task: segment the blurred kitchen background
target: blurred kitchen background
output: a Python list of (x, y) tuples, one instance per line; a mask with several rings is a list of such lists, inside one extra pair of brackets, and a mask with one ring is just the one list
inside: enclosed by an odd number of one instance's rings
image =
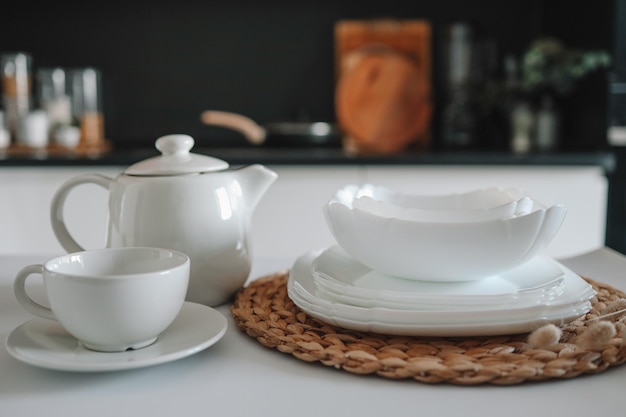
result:
[(100, 71), (106, 137), (116, 149), (152, 147), (155, 138), (165, 133), (188, 133), (196, 139), (198, 147), (250, 145), (238, 131), (202, 124), (199, 115), (206, 109), (230, 111), (243, 114), (262, 124), (287, 121), (337, 121), (334, 104), (336, 79), (334, 25), (342, 19), (362, 20), (386, 18), (424, 20), (431, 25), (431, 69), (433, 112), (431, 149), (443, 149), (461, 144), (464, 148), (510, 150), (509, 136), (498, 115), (490, 107), (481, 115), (472, 114), (473, 137), (462, 143), (450, 142), (442, 131), (449, 66), (445, 58), (451, 41), (450, 28), (458, 28), (456, 41), (468, 40), (481, 55), (470, 68), (476, 82), (474, 93), (479, 102), (495, 88), (504, 88), (511, 77), (520, 77), (520, 62), (534, 41), (551, 36), (569, 48), (590, 51), (606, 51), (614, 56), (615, 69), (590, 71), (558, 105), (561, 129), (558, 150), (569, 151), (604, 149), (607, 145), (607, 123), (626, 123), (620, 115), (611, 114), (611, 82), (617, 95), (624, 93), (618, 86), (626, 74), (624, 59), (624, 25), (618, 28), (618, 18), (625, 24), (624, 1), (598, 0), (589, 4), (562, 0), (472, 0), (353, 2), (344, 0), (294, 1), (279, 0), (255, 1), (141, 0), (122, 4), (100, 1), (85, 3), (60, 1), (34, 8), (29, 2), (13, 2), (0, 19), (0, 49), (2, 53), (22, 51), (32, 56), (32, 69), (56, 67), (71, 68), (94, 67)]
[[(626, 65), (626, 0), (597, 0), (593, 2), (573, 2), (566, 0), (464, 0), (356, 2), (344, 0), (291, 1), (285, 0), (176, 1), (140, 0), (124, 3), (97, 1), (88, 3), (62, 0), (35, 6), (28, 2), (13, 2), (3, 8), (0, 17), (0, 54), (26, 53), (31, 58), (33, 109), (41, 106), (36, 97), (38, 70), (55, 68), (97, 75), (104, 143), (96, 144), (96, 151), (114, 151), (107, 163), (125, 165), (148, 153), (155, 154), (154, 139), (168, 133), (187, 133), (196, 139), (196, 152), (214, 153), (217, 148), (232, 149), (229, 160), (256, 147), (238, 131), (204, 124), (199, 116), (206, 110), (228, 111), (244, 115), (263, 126), (296, 122), (326, 122), (337, 125), (336, 95), (338, 82), (337, 23), (343, 21), (369, 22), (384, 19), (426, 22), (430, 31), (426, 55), (432, 113), (424, 146), (404, 149), (400, 154), (428, 154), (426, 163), (448, 158), (447, 163), (483, 163), (496, 153), (499, 163), (552, 163), (540, 154), (549, 153), (558, 158), (603, 158), (604, 153), (617, 163), (605, 163), (609, 182), (606, 244), (626, 253)], [(42, 160), (50, 164), (84, 163), (71, 152), (66, 159), (49, 149), (29, 160), (32, 149), (16, 147), (14, 138), (8, 152), (0, 152), (3, 162), (9, 165), (32, 164)], [(281, 148), (282, 163), (320, 164), (329, 157), (341, 164), (341, 140), (333, 138), (312, 145), (338, 149), (333, 153), (305, 153)], [(246, 159), (269, 163), (271, 150), (262, 154), (247, 154)], [(386, 161), (392, 163), (417, 163), (414, 158)], [(540, 128), (529, 138), (530, 121)], [(528, 153), (531, 159), (516, 159), (514, 153)], [(457, 161), (454, 156), (459, 149), (464, 159)], [(98, 152), (86, 156), (98, 160)]]

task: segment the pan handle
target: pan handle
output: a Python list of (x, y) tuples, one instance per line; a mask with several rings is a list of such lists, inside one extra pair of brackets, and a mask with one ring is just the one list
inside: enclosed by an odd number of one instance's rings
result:
[(266, 138), (266, 130), (261, 126), (251, 119), (245, 116), (235, 113), (220, 111), (206, 110), (201, 113), (201, 120), (204, 124), (229, 128), (240, 132), (247, 138), (250, 143), (257, 145), (262, 144)]

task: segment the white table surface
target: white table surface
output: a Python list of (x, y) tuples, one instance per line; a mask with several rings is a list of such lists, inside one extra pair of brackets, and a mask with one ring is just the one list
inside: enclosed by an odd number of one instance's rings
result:
[[(458, 386), (447, 384), (431, 385), (410, 380), (396, 381), (374, 376), (359, 376), (318, 364), (300, 361), (289, 355), (264, 347), (235, 327), (226, 304), (217, 308), (228, 317), (229, 328), (225, 336), (215, 345), (195, 355), (169, 363), (133, 370), (99, 373), (75, 373), (46, 370), (23, 363), (10, 356), (3, 347), (0, 351), (0, 417), (40, 416), (185, 416), (189, 415), (214, 416), (404, 416), (567, 416), (623, 416), (626, 409), (626, 365), (610, 369), (602, 373), (565, 380), (553, 380), (509, 386)], [(11, 288), (16, 271), (27, 264), (44, 262), (52, 255), (0, 257), (0, 336), (3, 342), (12, 330), (32, 317), (17, 304)], [(602, 248), (561, 262), (579, 273), (626, 291), (626, 257), (610, 249)], [(293, 259), (263, 259), (255, 262), (251, 278), (289, 268)]]

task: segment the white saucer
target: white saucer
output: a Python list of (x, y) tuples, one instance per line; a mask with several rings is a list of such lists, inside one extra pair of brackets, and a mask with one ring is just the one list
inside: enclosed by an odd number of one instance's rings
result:
[(141, 349), (115, 353), (109, 353), (92, 351), (80, 346), (77, 340), (72, 336), (57, 322), (45, 319), (35, 318), (17, 327), (6, 339), (5, 346), (8, 352), (17, 359), (28, 364), (50, 369), (80, 372), (99, 372), (123, 370), (150, 366), (180, 359), (202, 351), (220, 340), (227, 330), (227, 319), (215, 309), (200, 304), (185, 302), (178, 317), (159, 337), (156, 342), (151, 345)]

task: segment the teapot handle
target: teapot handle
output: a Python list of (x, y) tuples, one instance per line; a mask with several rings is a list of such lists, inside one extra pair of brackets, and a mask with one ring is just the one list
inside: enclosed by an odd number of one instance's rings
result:
[(114, 181), (113, 179), (103, 175), (97, 174), (84, 174), (70, 179), (63, 184), (57, 191), (52, 199), (50, 216), (52, 229), (57, 239), (61, 245), (68, 253), (77, 252), (85, 250), (82, 246), (77, 243), (70, 233), (65, 222), (63, 213), (64, 205), (71, 190), (78, 185), (89, 183), (95, 184), (109, 190)]

